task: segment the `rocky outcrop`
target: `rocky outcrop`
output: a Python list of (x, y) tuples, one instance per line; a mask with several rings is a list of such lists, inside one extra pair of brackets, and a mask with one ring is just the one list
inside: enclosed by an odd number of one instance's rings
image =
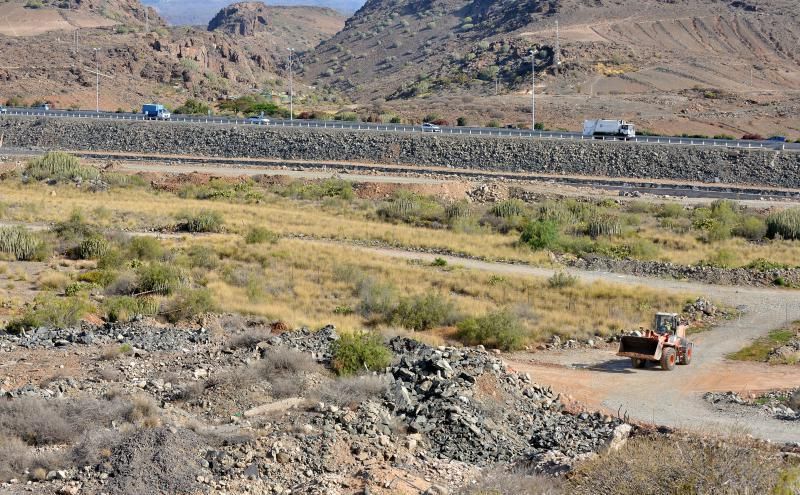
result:
[(309, 129), (217, 124), (199, 124), (128, 121), (98, 121), (71, 119), (39, 119), (7, 116), (0, 123), (0, 134), (5, 135), (5, 145), (9, 147), (198, 155), (202, 156), (347, 161), (468, 168), (553, 174), (658, 179), (800, 188), (800, 153), (765, 150), (741, 150), (680, 146), (547, 140), (498, 137), (418, 134), (330, 129)]
[(222, 9), (210, 22), (208, 26), (208, 31), (222, 31), (228, 34), (244, 36), (253, 36), (257, 33), (266, 31), (268, 24), (268, 14), (266, 5), (261, 2), (240, 2), (228, 6)]

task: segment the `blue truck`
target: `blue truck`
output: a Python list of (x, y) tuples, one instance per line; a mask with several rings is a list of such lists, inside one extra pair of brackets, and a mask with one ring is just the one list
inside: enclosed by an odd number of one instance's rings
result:
[(169, 120), (171, 117), (171, 113), (163, 105), (159, 104), (145, 104), (142, 108), (142, 112), (147, 120)]

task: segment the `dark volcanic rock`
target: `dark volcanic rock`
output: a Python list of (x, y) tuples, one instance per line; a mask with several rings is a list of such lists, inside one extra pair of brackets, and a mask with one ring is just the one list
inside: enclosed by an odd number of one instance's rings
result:
[(252, 36), (261, 31), (265, 31), (268, 24), (267, 9), (266, 5), (260, 2), (240, 2), (228, 6), (222, 9), (210, 22), (208, 26), (208, 31), (222, 31), (231, 35)]

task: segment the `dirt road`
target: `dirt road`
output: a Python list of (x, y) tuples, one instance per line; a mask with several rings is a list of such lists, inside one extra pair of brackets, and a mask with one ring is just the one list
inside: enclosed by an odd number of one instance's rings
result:
[[(743, 430), (759, 437), (782, 442), (800, 442), (800, 424), (768, 418), (757, 414), (737, 416), (712, 410), (700, 396), (707, 391), (732, 391), (745, 392), (800, 386), (800, 373), (797, 367), (773, 367), (756, 363), (737, 363), (724, 360), (726, 355), (739, 349), (755, 338), (800, 318), (800, 293), (789, 290), (718, 286), (600, 272), (570, 271), (584, 281), (601, 281), (646, 286), (667, 291), (677, 290), (702, 294), (722, 303), (739, 308), (744, 312), (742, 316), (694, 337), (696, 351), (692, 365), (676, 367), (673, 372), (664, 372), (659, 368), (631, 369), (629, 360), (618, 358), (609, 350), (530, 354), (523, 353), (507, 355), (506, 360), (509, 366), (521, 372), (529, 372), (536, 382), (550, 385), (560, 392), (571, 395), (580, 401), (616, 412), (620, 410), (639, 420), (678, 427), (726, 432)], [(444, 258), (451, 264), (490, 272), (542, 277), (551, 275), (555, 270), (519, 265), (512, 265), (378, 248), (363, 248), (377, 255), (403, 259), (425, 259)]]

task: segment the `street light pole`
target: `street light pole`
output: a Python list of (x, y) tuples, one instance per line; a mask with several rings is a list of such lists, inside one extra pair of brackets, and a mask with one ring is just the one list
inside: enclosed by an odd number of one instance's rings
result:
[(98, 52), (98, 48), (94, 48), (94, 54), (96, 65), (96, 112), (99, 113), (99, 80), (100, 75), (99, 70)]
[(290, 109), (290, 121), (293, 121), (293, 75), (292, 71), (293, 57), (293, 53), (294, 49), (289, 47), (289, 87)]
[(535, 59), (536, 51), (531, 49), (530, 53), (531, 57), (532, 77), (532, 95), (531, 110), (532, 126), (531, 130), (534, 131), (536, 122), (535, 117)]

